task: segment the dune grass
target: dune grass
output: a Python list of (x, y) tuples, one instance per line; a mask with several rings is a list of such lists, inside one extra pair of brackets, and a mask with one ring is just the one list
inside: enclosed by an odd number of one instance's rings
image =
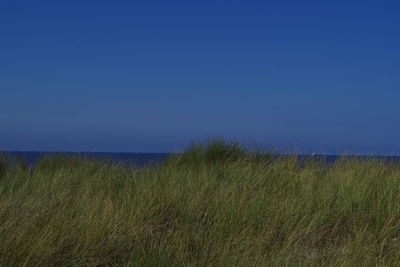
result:
[(341, 266), (400, 265), (400, 165), (375, 159), (344, 158), (331, 165), (319, 160), (312, 160), (299, 164), (296, 156), (280, 157), (265, 153), (250, 153), (239, 144), (217, 140), (201, 145), (195, 145), (182, 154), (173, 156), (164, 164), (138, 169), (87, 158), (61, 155), (44, 159), (32, 168), (10, 163), (0, 156), (0, 266), (232, 266)]

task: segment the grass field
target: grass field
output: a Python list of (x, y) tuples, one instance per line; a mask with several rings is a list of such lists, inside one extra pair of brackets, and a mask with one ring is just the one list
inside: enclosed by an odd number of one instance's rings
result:
[(43, 159), (33, 168), (21, 163), (10, 162), (4, 155), (0, 160), (0, 266), (199, 266), (367, 266), (400, 265), (400, 164), (386, 162), (376, 159), (342, 158), (332, 165), (316, 158), (300, 164), (295, 155), (288, 157), (274, 157), (269, 153), (248, 153), (239, 144), (217, 140), (190, 148), (184, 154), (172, 156), (165, 164), (139, 169), (86, 158), (60, 156)]

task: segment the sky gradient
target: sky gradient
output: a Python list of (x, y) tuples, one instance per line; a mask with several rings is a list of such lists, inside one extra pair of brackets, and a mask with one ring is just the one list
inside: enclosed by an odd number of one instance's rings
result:
[(386, 1), (346, 1), (331, 3), (324, 1), (277, 1), (262, 5), (244, 1), (201, 3), (174, 2), (139, 4), (107, 1), (0, 1), (0, 148), (7, 150), (42, 151), (66, 151), (163, 152), (178, 151), (191, 143), (213, 136), (223, 136), (241, 141), (250, 146), (267, 147), (274, 146), (280, 149), (294, 149), (302, 153), (319, 152), (333, 154), (348, 150), (354, 153), (400, 155), (400, 48), (400, 3)]

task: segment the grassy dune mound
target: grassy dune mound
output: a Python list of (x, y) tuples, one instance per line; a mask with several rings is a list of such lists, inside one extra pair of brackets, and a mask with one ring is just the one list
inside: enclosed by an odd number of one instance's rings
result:
[(217, 140), (201, 145), (195, 145), (182, 154), (173, 156), (161, 165), (138, 169), (116, 164), (77, 157), (60, 156), (44, 159), (32, 168), (11, 163), (0, 156), (0, 266), (68, 266), (72, 265), (95, 266), (118, 265), (141, 266), (266, 266), (270, 265), (307, 266), (333, 265), (338, 266), (397, 265), (400, 261), (400, 165), (373, 159), (344, 158), (328, 165), (318, 160), (312, 160), (299, 164), (296, 156), (286, 157), (246, 151), (240, 144)]

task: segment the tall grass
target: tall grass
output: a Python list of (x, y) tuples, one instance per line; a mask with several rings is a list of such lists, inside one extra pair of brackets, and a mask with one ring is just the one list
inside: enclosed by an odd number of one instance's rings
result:
[(248, 152), (238, 144), (218, 140), (202, 145), (196, 145), (184, 153), (170, 158), (165, 164), (140, 169), (83, 158), (62, 156), (44, 159), (33, 168), (6, 168), (0, 180), (0, 266), (68, 266), (73, 265), (96, 266), (118, 265), (139, 266), (318, 266), (325, 265), (342, 266), (398, 265), (400, 261), (400, 165), (373, 159), (353, 159), (343, 158), (329, 165), (319, 160), (312, 160), (299, 164), (296, 156), (282, 157)]
[(4, 173), (6, 173), (9, 166), (8, 158), (5, 153), (6, 152), (4, 152), (0, 150), (0, 178), (6, 174)]

